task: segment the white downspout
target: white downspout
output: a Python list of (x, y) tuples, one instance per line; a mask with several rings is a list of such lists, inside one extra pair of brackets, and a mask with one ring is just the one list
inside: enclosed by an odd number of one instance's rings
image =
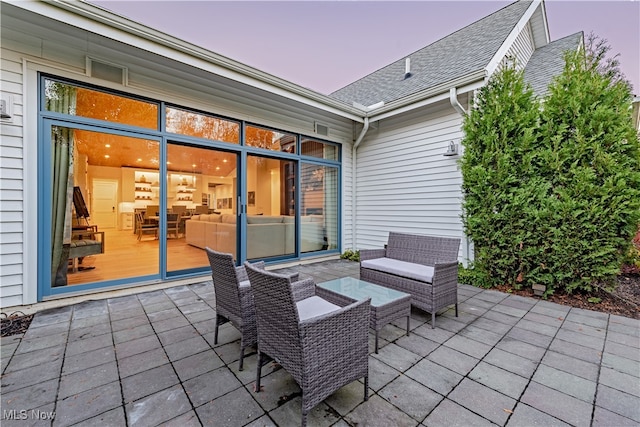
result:
[(459, 102), (457, 98), (457, 91), (456, 87), (452, 87), (451, 89), (450, 87), (450, 102), (452, 106), (457, 112), (463, 116), (463, 117), (467, 115), (467, 113)]
[[(450, 103), (456, 112), (457, 112), (464, 117), (467, 115), (467, 112), (459, 102), (457, 96), (457, 90), (455, 86), (450, 89)], [(470, 259), (470, 243), (467, 235), (463, 233), (463, 238), (464, 242), (463, 247), (463, 264), (466, 268)]]
[(352, 150), (352, 238), (353, 250), (356, 251), (357, 250), (356, 215), (356, 163), (357, 165), (356, 157), (357, 149), (363, 139), (369, 128), (369, 118), (365, 115), (363, 128), (360, 133), (353, 145)]

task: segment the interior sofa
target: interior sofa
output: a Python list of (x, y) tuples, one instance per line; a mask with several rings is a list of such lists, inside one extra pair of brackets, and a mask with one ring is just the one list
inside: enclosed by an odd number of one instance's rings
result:
[[(295, 218), (290, 216), (247, 215), (247, 259), (257, 259), (295, 253)], [(193, 216), (185, 222), (186, 243), (202, 249), (208, 247), (219, 252), (231, 253), (236, 259), (236, 215), (230, 214), (205, 214)], [(326, 249), (326, 241), (322, 216), (310, 215), (301, 218), (301, 252), (308, 252)]]
[(390, 232), (387, 245), (384, 249), (366, 249), (360, 250), (360, 279), (366, 281), (411, 294), (411, 304), (416, 307), (432, 314), (432, 328), (435, 328), (435, 316), (437, 311), (454, 303), (457, 318), (458, 314), (457, 298), (458, 276), (458, 256), (460, 239)]

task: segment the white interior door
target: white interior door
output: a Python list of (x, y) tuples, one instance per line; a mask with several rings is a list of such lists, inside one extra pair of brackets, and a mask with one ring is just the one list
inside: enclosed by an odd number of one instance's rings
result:
[(107, 180), (93, 179), (93, 191), (91, 219), (93, 224), (98, 225), (99, 229), (110, 228), (116, 228), (117, 222), (117, 216), (116, 212), (118, 184), (118, 180)]

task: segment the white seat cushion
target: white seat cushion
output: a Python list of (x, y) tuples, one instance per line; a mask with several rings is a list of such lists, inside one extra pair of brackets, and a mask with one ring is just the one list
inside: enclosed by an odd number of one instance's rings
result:
[(428, 283), (432, 283), (434, 271), (433, 267), (384, 257), (375, 259), (367, 260), (361, 262), (362, 267), (391, 274), (416, 280)]
[(317, 296), (313, 296), (300, 301), (296, 304), (300, 320), (302, 321), (314, 317), (323, 315), (342, 308), (325, 300)]

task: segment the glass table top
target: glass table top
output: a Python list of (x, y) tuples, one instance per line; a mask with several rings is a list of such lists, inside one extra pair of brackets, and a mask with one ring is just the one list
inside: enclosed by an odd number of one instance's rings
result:
[(404, 297), (409, 296), (409, 294), (391, 289), (354, 278), (347, 277), (320, 283), (316, 285), (333, 292), (346, 296), (355, 300), (362, 300), (371, 297), (371, 305), (378, 307)]

